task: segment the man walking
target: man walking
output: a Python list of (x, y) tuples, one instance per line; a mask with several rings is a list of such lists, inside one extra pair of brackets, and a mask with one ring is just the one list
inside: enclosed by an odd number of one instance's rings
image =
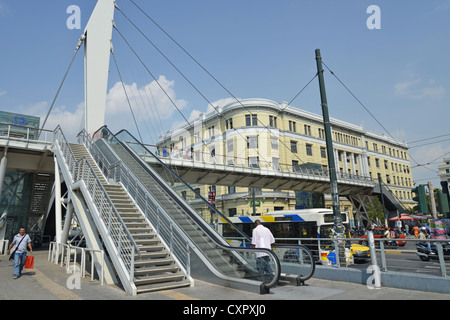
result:
[(25, 234), (25, 228), (21, 227), (18, 234), (14, 238), (8, 250), (8, 254), (10, 254), (10, 250), (15, 246), (14, 255), (14, 279), (17, 279), (21, 274), (25, 263), (27, 252), (27, 246), (32, 254), (31, 240), (28, 234)]
[[(269, 229), (263, 226), (260, 220), (256, 220), (252, 235), (252, 248), (263, 248), (271, 250), (272, 245), (275, 243), (274, 237)], [(261, 281), (264, 281), (264, 277), (266, 272), (271, 281), (274, 277), (273, 272), (269, 264), (269, 254), (262, 252), (256, 252), (257, 261), (257, 265), (259, 272)]]

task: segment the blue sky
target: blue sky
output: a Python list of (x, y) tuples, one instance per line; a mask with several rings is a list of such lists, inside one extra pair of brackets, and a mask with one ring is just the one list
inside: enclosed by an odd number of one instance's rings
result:
[[(277, 101), (290, 101), (316, 73), (314, 49), (321, 49), (323, 60), (372, 113), (388, 132), (380, 126), (329, 72), (325, 73), (330, 116), (359, 125), (373, 132), (391, 134), (398, 140), (410, 142), (414, 180), (418, 183), (432, 181), (435, 187), (440, 187), (436, 169), (444, 156), (450, 157), (450, 139), (449, 127), (450, 61), (450, 0), (415, 1), (397, 0), (339, 0), (308, 1), (292, 0), (183, 0), (148, 1), (134, 0), (237, 98), (265, 98)], [(0, 110), (18, 112), (45, 117), (72, 56), (78, 39), (82, 33), (96, 2), (84, 0), (34, 1), (29, 0), (15, 1), (0, 0), (0, 35), (3, 43), (0, 52)], [(155, 95), (150, 98), (158, 103), (158, 113), (137, 115), (137, 119), (147, 119), (141, 128), (144, 139), (152, 144), (159, 132), (185, 122), (178, 111), (158, 94), (153, 80), (126, 46), (118, 33), (113, 31), (113, 43), (120, 70), (128, 89), (136, 93), (135, 100), (150, 99), (139, 94), (151, 88)], [(129, 23), (120, 12), (115, 12), (115, 23), (173, 99), (186, 118), (207, 110), (208, 104), (155, 50)], [(117, 4), (176, 65), (209, 101), (215, 102), (231, 97), (171, 42), (128, 0), (116, 0)], [(80, 50), (54, 107), (46, 127), (52, 130), (59, 122), (69, 136), (81, 129), (84, 97), (83, 80), (83, 56)], [(108, 97), (107, 123), (114, 132), (126, 126), (133, 130), (133, 123), (116, 70), (111, 60)], [(321, 115), (318, 83), (316, 78), (291, 105)], [(381, 13), (381, 29), (369, 30), (365, 22), (372, 15), (365, 12), (370, 5), (378, 5)], [(66, 22), (71, 15), (65, 11), (71, 4), (81, 8), (81, 29), (68, 29)], [(419, 142), (413, 141), (447, 135)], [(431, 165), (415, 167), (432, 161)]]

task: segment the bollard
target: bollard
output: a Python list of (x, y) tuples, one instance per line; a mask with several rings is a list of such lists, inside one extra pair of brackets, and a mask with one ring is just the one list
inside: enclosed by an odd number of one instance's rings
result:
[[(372, 289), (380, 289), (381, 287), (381, 279), (380, 270), (377, 264), (376, 254), (375, 247), (375, 243), (372, 230), (368, 230), (367, 234), (368, 236), (369, 247), (371, 258), (372, 265), (368, 268), (369, 272), (373, 271), (373, 275), (368, 278), (367, 283), (368, 287)], [(374, 283), (370, 282), (374, 279)]]

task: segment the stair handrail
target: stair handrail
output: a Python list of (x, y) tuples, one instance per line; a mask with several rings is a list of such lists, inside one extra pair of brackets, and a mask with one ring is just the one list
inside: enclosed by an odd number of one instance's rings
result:
[[(261, 292), (265, 292), (277, 283), (281, 273), (281, 267), (280, 262), (276, 254), (272, 251), (268, 249), (256, 248), (249, 248), (233, 247), (229, 245), (229, 243), (224, 240), (224, 244), (215, 239), (214, 235), (212, 235), (210, 230), (206, 230), (202, 228), (205, 233), (215, 245), (221, 249), (228, 251), (250, 253), (262, 253), (270, 256), (274, 262), (275, 266), (274, 277), (269, 283), (261, 283), (260, 288)], [(143, 186), (140, 181), (126, 165), (122, 163), (121, 167), (126, 170), (120, 174), (121, 178), (125, 172), (128, 173), (135, 178), (135, 182), (139, 184), (142, 191), (145, 195), (144, 198), (149, 197), (153, 198), (155, 200), (150, 202), (145, 200), (147, 204), (156, 203), (158, 204), (157, 210), (165, 216), (167, 215), (168, 219), (174, 223), (174, 227), (181, 232), (182, 236), (189, 238), (185, 233), (167, 212), (151, 194), (147, 189), (147, 187)], [(122, 142), (113, 135), (106, 126), (104, 126), (91, 136), (101, 138), (103, 134), (97, 134), (100, 132), (108, 134), (117, 141), (120, 146), (124, 148), (127, 153), (129, 153), (128, 147), (124, 146), (124, 143)], [(192, 216), (192, 213), (188, 211), (193, 209), (189, 207), (187, 211), (189, 215), (197, 224), (203, 224), (203, 219), (198, 220), (197, 218)], [(133, 154), (129, 155), (138, 162), (143, 162), (141, 158)], [(165, 190), (170, 194), (174, 191), (169, 187), (170, 191)], [(222, 270), (216, 266), (214, 267), (218, 270)], [(148, 168), (142, 168), (148, 172)], [(190, 247), (195, 248), (194, 243)], [(218, 235), (216, 232), (215, 234), (216, 238)], [(180, 208), (184, 208), (182, 204)], [(236, 279), (240, 279), (239, 277), (235, 277)], [(179, 200), (173, 199), (177, 201)]]
[[(85, 182), (87, 191), (90, 193), (91, 197), (95, 195), (89, 188), (89, 175), (87, 178), (84, 174), (86, 167), (88, 170), (88, 175), (90, 174), (93, 178), (95, 184), (100, 191), (102, 196), (100, 207), (95, 204), (99, 213), (99, 216), (111, 232), (112, 220), (114, 214), (114, 219), (119, 222), (119, 227), (121, 231), (118, 240), (112, 240), (118, 250), (119, 254), (123, 262), (129, 260), (129, 276), (132, 280), (134, 276), (134, 270), (133, 266), (135, 253), (141, 256), (141, 253), (137, 244), (134, 240), (116, 209), (107, 193), (89, 162), (85, 156), (77, 161), (59, 125), (54, 131), (54, 143), (57, 143), (61, 151), (63, 156), (66, 160), (66, 164), (74, 184), (82, 179)], [(121, 246), (124, 240), (122, 234), (125, 233), (126, 238), (132, 245), (131, 253), (127, 256)], [(105, 199), (110, 208), (108, 221), (103, 218), (103, 212), (105, 207), (103, 200)], [(59, 140), (58, 137), (62, 137)], [(126, 267), (128, 264), (125, 263)]]
[[(97, 163), (103, 163), (107, 171), (111, 172), (110, 167), (119, 168), (118, 172), (115, 172), (112, 178), (116, 181), (121, 182), (126, 186), (134, 185), (137, 194), (145, 202), (142, 206), (139, 200), (134, 199), (139, 208), (140, 207), (142, 211), (149, 219), (152, 225), (159, 234), (160, 228), (165, 228), (170, 230), (171, 234), (167, 237), (160, 233), (164, 241), (168, 241), (168, 248), (169, 252), (176, 251), (173, 246), (175, 243), (182, 251), (178, 250), (177, 254), (184, 254), (184, 260), (179, 260), (189, 275), (189, 263), (190, 245), (185, 234), (179, 226), (173, 220), (166, 211), (146, 188), (129, 168), (120, 161), (117, 161), (112, 164), (108, 160), (94, 143), (90, 135), (83, 129), (78, 135), (78, 140), (82, 143), (92, 152), (91, 154)], [(148, 215), (147, 208), (153, 209), (154, 217)], [(129, 183), (122, 181), (125, 178)], [(166, 220), (161, 221), (162, 218)], [(126, 188), (129, 193), (131, 192)], [(161, 222), (164, 224), (162, 227)]]
[[(224, 239), (224, 243), (219, 242), (216, 238), (221, 236), (213, 231), (206, 228), (201, 228), (214, 243), (216, 245), (222, 249), (230, 251), (230, 250), (246, 252), (259, 252), (270, 255), (275, 263), (276, 270), (274, 279), (269, 284), (264, 284), (266, 288), (270, 288), (276, 284), (281, 274), (281, 266), (277, 255), (272, 251), (268, 249), (256, 248), (249, 248), (233, 247), (222, 237), (220, 238)], [(199, 225), (205, 225), (205, 221), (190, 212), (194, 209), (189, 206), (187, 207), (174, 198), (174, 199), (181, 208), (185, 208), (191, 219)], [(212, 209), (216, 212), (228, 222), (229, 221), (230, 225), (234, 226), (239, 233), (248, 240), (251, 240), (250, 237), (241, 230), (224, 215), (215, 208), (210, 205), (204, 198), (202, 198), (209, 206)], [(113, 134), (111, 132), (105, 125), (93, 135), (101, 137), (99, 133), (103, 132), (114, 138), (126, 151), (128, 147), (121, 141)], [(195, 192), (190, 185), (185, 182), (169, 168), (163, 163), (161, 164), (166, 168), (183, 183), (193, 191)], [(131, 153), (130, 154), (138, 163), (143, 161), (140, 157)], [(126, 130), (122, 130), (118, 133), (125, 131), (131, 138), (136, 139)], [(166, 192), (170, 194), (174, 192), (171, 188), (167, 188)], [(147, 167), (141, 167), (151, 175), (152, 175)], [(148, 149), (143, 146), (146, 150), (154, 156)], [(145, 192), (150, 194), (144, 186)]]

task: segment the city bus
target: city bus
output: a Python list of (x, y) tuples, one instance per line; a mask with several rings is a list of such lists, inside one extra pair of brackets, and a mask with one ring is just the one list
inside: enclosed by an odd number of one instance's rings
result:
[[(316, 260), (324, 265), (331, 265), (336, 264), (336, 255), (334, 249), (334, 242), (329, 240), (324, 240), (333, 238), (334, 215), (332, 209), (318, 208), (314, 209), (288, 210), (268, 212), (259, 216), (238, 216), (230, 217), (229, 220), (251, 238), (255, 220), (259, 218), (265, 227), (270, 229), (277, 243), (293, 243), (298, 244), (300, 239), (302, 244), (308, 247), (313, 254)], [(225, 220), (221, 218), (218, 222), (218, 232), (234, 245), (241, 245), (250, 246), (250, 244), (242, 242), (242, 238)], [(356, 260), (369, 260), (369, 247), (354, 244), (346, 246), (346, 263), (351, 264)], [(348, 228), (348, 214), (342, 211), (341, 215), (343, 224), (345, 227), (345, 237), (349, 239)], [(319, 241), (311, 239), (320, 239)]]

